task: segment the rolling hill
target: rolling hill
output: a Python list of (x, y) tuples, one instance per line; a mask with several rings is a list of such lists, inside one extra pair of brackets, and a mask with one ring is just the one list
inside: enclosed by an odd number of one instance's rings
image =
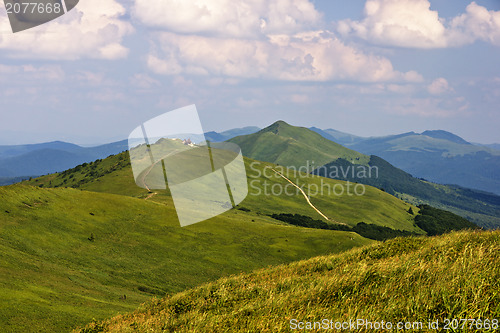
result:
[(205, 132), (205, 139), (214, 142), (220, 142), (225, 141), (237, 136), (252, 134), (260, 130), (260, 128), (259, 127), (251, 126), (246, 126), (248, 127), (238, 128), (232, 129), (221, 132), (216, 132), (212, 131), (208, 132)]
[(439, 208), (448, 210), (465, 217), (483, 227), (490, 228), (500, 228), (500, 196), (485, 192), (463, 188), (458, 186), (451, 186), (441, 185), (418, 179), (400, 169), (396, 168), (382, 158), (372, 155), (368, 167), (376, 169), (376, 176), (366, 177), (364, 173), (359, 173), (359, 166), (342, 159), (336, 160), (316, 169), (313, 173), (323, 176), (348, 181), (361, 183), (379, 188), (391, 194), (404, 199), (416, 205), (426, 203)]
[(500, 231), (490, 232), (460, 232), (432, 238), (399, 238), (342, 253), (318, 257), (303, 261), (221, 279), (181, 293), (152, 301), (132, 313), (118, 316), (101, 322), (96, 321), (75, 332), (124, 332), (132, 329), (136, 331), (205, 332), (288, 332), (296, 330), (319, 331), (326, 328), (337, 330), (336, 323), (353, 322), (357, 325), (356, 319), (365, 319), (351, 330), (360, 332), (376, 331), (368, 323), (390, 322), (395, 331), (399, 323), (410, 323), (407, 329), (417, 331), (434, 331), (428, 325), (437, 321), (440, 330), (453, 327), (450, 319), (480, 318), (481, 322), (468, 321), (466, 327), (455, 331), (472, 332), (485, 325), (497, 327), (500, 314), (500, 262), (497, 254), (500, 250)]
[[(0, 145), (0, 185), (9, 185), (28, 178), (63, 171), (81, 164), (104, 158), (119, 153), (128, 149), (128, 142), (126, 140), (93, 147), (84, 147), (70, 143), (58, 141), (37, 144), (19, 145)], [(260, 128), (252, 126), (232, 129), (222, 132), (209, 132), (205, 133), (205, 138), (210, 141), (217, 142), (221, 142), (232, 138), (236, 136), (250, 134), (259, 131)], [(195, 139), (200, 137), (193, 134), (193, 140), (200, 141)]]
[[(125, 152), (105, 159), (83, 164), (63, 172), (0, 188), (0, 244), (1, 248), (0, 279), (0, 330), (10, 332), (44, 332), (65, 331), (96, 318), (101, 319), (130, 311), (154, 296), (169, 295), (224, 276), (336, 252), (373, 243), (353, 232), (295, 227), (272, 218), (271, 214), (294, 213), (321, 218), (306, 202), (300, 192), (291, 195), (265, 194), (266, 188), (285, 187), (289, 182), (269, 171), (277, 165), (246, 159), (251, 194), (235, 209), (207, 221), (183, 228), (179, 226), (169, 190), (150, 193), (134, 184), (128, 153)], [(311, 201), (331, 219), (328, 223), (343, 223), (354, 226), (362, 222), (425, 235), (414, 220), (419, 209), (375, 188), (366, 187), (366, 195), (358, 197), (329, 193), (311, 193)], [(322, 184), (339, 187), (345, 185), (343, 181), (325, 179), (305, 173), (286, 174), (306, 190)], [(410, 207), (416, 214), (409, 214)]]
[[(321, 222), (331, 227), (340, 226), (354, 230), (371, 226), (420, 235), (427, 233), (417, 225), (421, 209), (368, 185), (361, 196), (349, 194), (346, 182), (324, 178), (283, 168), (273, 164), (245, 159), (250, 192), (247, 198), (235, 209), (201, 223), (183, 228), (179, 227), (172, 199), (168, 189), (151, 193), (137, 186), (132, 175), (128, 151), (117, 155), (83, 164), (60, 173), (48, 175), (18, 184), (0, 188), (0, 216), (1, 276), (0, 285), (0, 330), (10, 332), (44, 332), (65, 331), (88, 322), (94, 318), (101, 319), (130, 311), (155, 296), (170, 295), (221, 277), (326, 254), (336, 253), (375, 242), (350, 231), (298, 227), (274, 218), (273, 214), (299, 214), (305, 218), (321, 219), (320, 215), (309, 205), (300, 191), (286, 192), (293, 188), (287, 180), (292, 180), (310, 195), (310, 200), (328, 219)], [(281, 170), (286, 179), (273, 170)], [(341, 187), (346, 192), (339, 194)]]
[[(495, 228), (500, 226), (500, 197), (492, 194), (454, 186), (439, 185), (415, 178), (402, 170), (395, 167), (380, 157), (364, 155), (339, 145), (323, 137), (318, 133), (306, 128), (292, 126), (280, 121), (254, 134), (234, 138), (228, 141), (239, 144), (245, 156), (279, 164), (307, 172), (312, 172), (330, 178), (360, 183), (381, 188), (392, 194), (411, 202), (416, 205), (425, 203), (454, 212), (484, 227)], [(403, 139), (414, 134), (407, 133), (397, 136)], [(380, 145), (385, 146), (385, 141), (380, 138)], [(327, 160), (324, 166), (318, 163)], [(444, 135), (438, 131), (437, 136)], [(473, 150), (475, 146), (468, 144)], [(362, 174), (358, 175), (358, 169)]]
[(373, 242), (351, 232), (309, 229), (289, 226), (257, 212), (233, 210), (208, 221), (180, 229), (172, 202), (160, 203), (139, 198), (65, 188), (42, 188), (23, 185), (0, 187), (0, 296), (0, 332), (62, 332), (97, 318), (103, 318), (132, 310), (154, 296), (165, 296), (224, 276), (338, 251)]
[[(273, 172), (271, 168), (282, 171), (286, 176), (304, 189), (316, 207), (332, 220), (350, 225), (354, 225), (362, 221), (392, 228), (423, 233), (414, 223), (414, 216), (407, 212), (410, 207), (418, 213), (418, 208), (375, 188), (367, 186), (363, 196), (355, 196), (347, 194), (347, 187), (345, 182), (316, 176), (296, 171), (292, 169), (288, 170), (269, 163), (249, 159), (245, 158), (249, 188), (249, 194), (240, 206), (260, 216), (264, 216), (276, 213), (296, 213), (317, 218), (322, 218), (306, 202), (302, 194), (284, 179)], [(124, 152), (106, 159), (78, 166), (61, 173), (43, 176), (24, 183), (29, 185), (45, 188), (69, 187), (89, 191), (111, 193), (125, 195), (143, 199), (150, 195), (147, 190), (141, 188), (136, 185), (132, 173), (128, 153)], [(172, 205), (172, 199), (168, 190), (155, 190), (156, 195), (148, 200), (163, 204)], [(345, 193), (340, 195), (340, 189), (344, 189)]]

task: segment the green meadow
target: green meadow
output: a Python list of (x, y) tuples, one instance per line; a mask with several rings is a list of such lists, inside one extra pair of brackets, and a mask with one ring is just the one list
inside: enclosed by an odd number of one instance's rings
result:
[[(463, 332), (496, 331), (500, 326), (500, 262), (498, 256), (500, 249), (500, 231), (463, 231), (435, 237), (416, 237), (398, 238), (337, 254), (328, 255), (221, 279), (174, 295), (149, 302), (130, 314), (122, 315), (100, 322), (94, 322), (76, 332), (268, 332), (320, 331), (325, 319), (334, 331), (336, 323), (364, 320), (351, 331), (361, 332), (381, 331), (373, 328), (374, 322), (390, 322), (395, 332), (398, 324), (409, 325), (407, 331), (440, 331)], [(439, 330), (430, 329), (428, 324), (437, 322)], [(297, 330), (300, 326), (310, 329)]]

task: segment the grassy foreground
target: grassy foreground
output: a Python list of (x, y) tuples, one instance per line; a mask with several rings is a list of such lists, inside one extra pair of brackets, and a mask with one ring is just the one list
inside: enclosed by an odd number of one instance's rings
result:
[(273, 223), (271, 218), (234, 210), (205, 222), (183, 228), (179, 227), (173, 207), (131, 197), (63, 188), (45, 189), (22, 185), (0, 187), (0, 332), (66, 332), (95, 318), (102, 319), (131, 311), (154, 296), (172, 294), (229, 275), (345, 250), (373, 242), (354, 233), (307, 229)]
[[(485, 324), (487, 319), (491, 325), (500, 318), (500, 231), (463, 231), (436, 237), (399, 238), (338, 254), (329, 255), (222, 279), (145, 305), (132, 314), (119, 316), (103, 322), (95, 322), (77, 332), (289, 332), (292, 319), (311, 323), (325, 319), (342, 322), (359, 319), (390, 322), (395, 325), (400, 322), (410, 322), (417, 327), (419, 322), (423, 324), (421, 331), (431, 331), (427, 325), (438, 320), (439, 329), (443, 329), (446, 319), (481, 319)], [(468, 324), (454, 331), (476, 331), (476, 327), (472, 327)], [(362, 326), (355, 331), (370, 331)]]

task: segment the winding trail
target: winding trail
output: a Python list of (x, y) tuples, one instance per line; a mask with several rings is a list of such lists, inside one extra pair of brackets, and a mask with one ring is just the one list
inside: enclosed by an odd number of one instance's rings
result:
[(147, 200), (158, 194), (159, 193), (154, 192), (152, 193), (151, 193), (144, 199)]
[(300, 190), (309, 205), (326, 220), (329, 221), (329, 218), (325, 215), (311, 203), (309, 198), (305, 192), (299, 186), (295, 184), (290, 180), (278, 171), (273, 168), (269, 167), (272, 170), (286, 180), (295, 187)]
[[(152, 192), (150, 188), (148, 186), (145, 179), (149, 175), (152, 170), (158, 163), (162, 161), (167, 157), (171, 155), (176, 153), (179, 149), (177, 149), (173, 151), (164, 156), (163, 157), (152, 164), (150, 165), (145, 173), (141, 174), (140, 178), (138, 179), (149, 192)], [(146, 200), (157, 194), (158, 193), (151, 193), (154, 195), (149, 195), (146, 199)]]

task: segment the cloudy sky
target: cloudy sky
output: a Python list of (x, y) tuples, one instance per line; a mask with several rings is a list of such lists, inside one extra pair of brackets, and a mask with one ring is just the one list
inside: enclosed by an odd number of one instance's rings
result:
[(378, 0), (356, 1), (322, 0), (81, 0), (76, 8), (54, 21), (26, 31), (12, 34), (4, 6), (0, 11), (0, 144), (26, 143), (59, 140), (90, 144), (125, 139), (135, 127), (153, 117), (182, 106), (196, 103), (205, 132), (253, 125), (263, 127), (281, 119), (295, 125), (331, 128), (363, 136), (384, 135), (444, 128), (470, 141), (485, 143), (500, 142), (500, 0), (453, 1), (437, 0)]

